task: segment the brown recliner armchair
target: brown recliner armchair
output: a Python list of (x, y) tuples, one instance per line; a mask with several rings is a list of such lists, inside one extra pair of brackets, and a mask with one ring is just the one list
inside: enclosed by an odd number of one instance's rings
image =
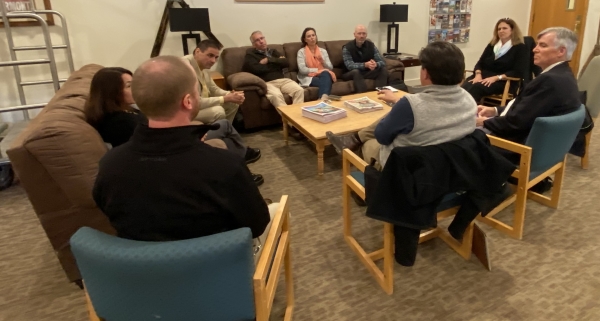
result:
[[(253, 48), (250, 46), (225, 48), (222, 53), (223, 74), (227, 81), (229, 88), (238, 91), (244, 91), (245, 97), (244, 103), (239, 107), (244, 119), (244, 125), (246, 129), (272, 125), (281, 123), (281, 117), (266, 97), (266, 84), (262, 79), (252, 74), (242, 71), (246, 52)], [(342, 54), (342, 48), (349, 40), (319, 42), (318, 46), (327, 50), (335, 73), (338, 79), (332, 88), (332, 94), (342, 96), (354, 93), (354, 87), (352, 81), (342, 81), (341, 77), (345, 70)], [(288, 72), (284, 75), (296, 82), (298, 69), (297, 60), (297, 52), (302, 46), (301, 42), (269, 45), (269, 47), (285, 54), (289, 64)], [(400, 60), (384, 58), (389, 75), (389, 81), (403, 78), (404, 66)], [(304, 97), (305, 101), (317, 100), (318, 88), (304, 88)], [(369, 90), (375, 90), (374, 80), (366, 79)], [(292, 104), (291, 96), (284, 95), (287, 103)]]
[(107, 147), (95, 129), (86, 122), (83, 111), (84, 105), (88, 96), (92, 77), (102, 67), (98, 65), (86, 65), (71, 75), (67, 81), (40, 113), (15, 140), (7, 153), (49, 240), (69, 280), (73, 282), (82, 279), (70, 249), (69, 239), (81, 226), (88, 226), (111, 234), (115, 233), (107, 218), (96, 206), (92, 198), (92, 190), (100, 158), (107, 152)]

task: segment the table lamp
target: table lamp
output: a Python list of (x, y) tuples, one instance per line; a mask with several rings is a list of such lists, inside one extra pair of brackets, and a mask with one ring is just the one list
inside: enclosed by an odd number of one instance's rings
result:
[[(395, 2), (392, 4), (384, 4), (380, 5), (380, 22), (389, 22), (387, 30), (387, 52), (383, 55), (398, 55), (402, 54), (398, 51), (399, 25), (394, 22), (408, 22), (408, 5), (404, 4), (399, 4), (398, 6)], [(395, 36), (395, 40), (393, 48), (392, 47), (391, 37), (392, 29), (394, 29)]]

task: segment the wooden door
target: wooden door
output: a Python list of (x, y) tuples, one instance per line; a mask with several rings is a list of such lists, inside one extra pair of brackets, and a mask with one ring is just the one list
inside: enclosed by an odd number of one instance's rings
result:
[(536, 38), (537, 34), (546, 28), (558, 26), (565, 27), (575, 32), (578, 36), (579, 42), (570, 62), (570, 66), (576, 76), (578, 72), (580, 60), (582, 43), (584, 34), (584, 30), (589, 0), (532, 0), (532, 7), (528, 34)]

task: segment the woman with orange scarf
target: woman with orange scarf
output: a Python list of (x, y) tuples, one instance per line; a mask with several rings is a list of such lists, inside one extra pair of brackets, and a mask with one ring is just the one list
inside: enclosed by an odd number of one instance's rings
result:
[(298, 69), (299, 69), (297, 77), (300, 85), (303, 87), (318, 87), (318, 99), (325, 99), (331, 92), (332, 84), (336, 81), (336, 77), (332, 70), (333, 68), (326, 50), (317, 46), (318, 41), (315, 29), (310, 27), (303, 30), (301, 38), (304, 47), (299, 50), (297, 56)]

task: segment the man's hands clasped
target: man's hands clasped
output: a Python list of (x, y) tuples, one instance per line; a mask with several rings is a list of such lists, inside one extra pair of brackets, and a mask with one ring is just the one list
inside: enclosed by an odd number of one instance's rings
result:
[(483, 125), (484, 121), (491, 117), (497, 116), (497, 112), (496, 108), (479, 105), (477, 107), (477, 113), (476, 126), (479, 127), (483, 127)]
[(368, 70), (373, 70), (377, 68), (377, 62), (372, 59), (367, 62), (364, 63), (365, 68), (370, 69)]
[(230, 92), (224, 96), (224, 102), (231, 102), (237, 104), (241, 104), (243, 103), (245, 99), (244, 92), (242, 91), (232, 91)]

